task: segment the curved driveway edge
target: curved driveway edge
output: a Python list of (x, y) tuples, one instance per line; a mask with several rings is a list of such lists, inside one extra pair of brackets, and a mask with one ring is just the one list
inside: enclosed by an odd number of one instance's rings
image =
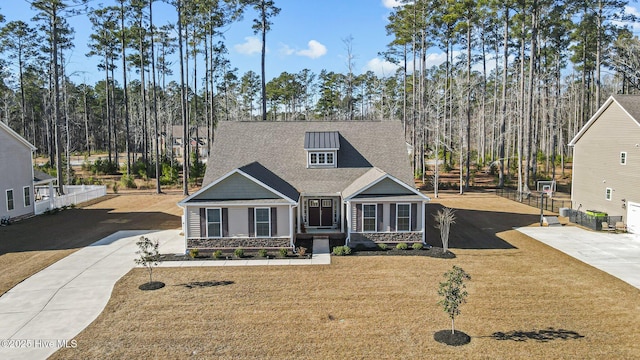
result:
[[(73, 338), (97, 318), (109, 301), (113, 287), (117, 281), (135, 266), (136, 242), (143, 234), (153, 240), (160, 240), (160, 253), (180, 253), (184, 247), (183, 238), (178, 230), (155, 231), (151, 230), (138, 230), (134, 231), (119, 231), (62, 259), (28, 278), (8, 291), (0, 297), (0, 359), (45, 359), (64, 346), (72, 347), (77, 345)], [(201, 266), (286, 265), (317, 265), (330, 263), (329, 245), (326, 239), (326, 244), (322, 243), (317, 250), (314, 241), (314, 253), (311, 259), (289, 260), (268, 260), (263, 265), (260, 260), (250, 261), (213, 261), (163, 262), (162, 267)]]
[(640, 289), (640, 234), (616, 234), (590, 231), (574, 226), (563, 226), (561, 227), (521, 227), (515, 229), (520, 232), (567, 254), (581, 261), (618, 278), (639, 289)]

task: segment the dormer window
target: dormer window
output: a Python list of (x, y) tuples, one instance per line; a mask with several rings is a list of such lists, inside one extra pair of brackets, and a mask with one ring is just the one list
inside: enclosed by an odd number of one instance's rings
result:
[(338, 132), (305, 132), (305, 138), (304, 147), (307, 154), (307, 168), (326, 168), (337, 167), (337, 153), (340, 147), (339, 142), (339, 136)]

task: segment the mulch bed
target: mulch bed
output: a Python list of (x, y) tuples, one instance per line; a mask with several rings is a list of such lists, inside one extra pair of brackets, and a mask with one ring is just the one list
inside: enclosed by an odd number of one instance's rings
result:
[(310, 252), (302, 256), (290, 253), (285, 257), (280, 256), (276, 251), (268, 253), (267, 257), (263, 257), (259, 256), (257, 250), (256, 253), (245, 250), (245, 255), (241, 258), (236, 257), (233, 253), (224, 253), (218, 258), (214, 258), (211, 253), (202, 253), (195, 257), (191, 257), (188, 253), (184, 255), (180, 254), (163, 254), (160, 256), (162, 261), (215, 261), (238, 260), (260, 260), (283, 259), (303, 259), (310, 258), (311, 256)]
[(401, 250), (394, 248), (390, 248), (386, 250), (376, 249), (354, 249), (351, 255), (360, 256), (427, 256), (436, 258), (447, 259), (451, 259), (456, 258), (455, 254), (448, 250), (445, 252), (443, 248), (437, 247), (426, 247), (419, 250), (415, 250), (410, 248), (406, 250)]
[(453, 333), (449, 330), (440, 330), (434, 334), (434, 339), (438, 342), (446, 344), (452, 346), (459, 346), (463, 345), (468, 344), (471, 340), (470, 336), (463, 332), (457, 330)]
[(156, 290), (165, 287), (165, 283), (157, 281), (152, 281), (154, 282), (148, 282), (139, 286), (139, 289), (145, 291)]

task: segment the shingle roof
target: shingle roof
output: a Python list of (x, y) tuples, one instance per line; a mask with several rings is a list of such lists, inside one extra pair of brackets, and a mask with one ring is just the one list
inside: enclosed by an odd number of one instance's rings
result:
[(339, 133), (337, 131), (325, 132), (310, 131), (305, 133), (304, 145), (304, 149), (309, 150), (334, 149), (340, 149), (339, 137)]
[[(335, 194), (343, 191), (351, 184), (374, 167), (384, 171), (414, 188), (412, 175), (401, 123), (397, 121), (363, 121), (341, 122), (317, 121), (302, 121), (298, 122), (219, 122), (203, 182), (204, 186), (233, 170), (256, 162), (300, 193)], [(338, 132), (340, 147), (337, 168), (307, 168), (307, 157), (304, 147), (307, 132)]]

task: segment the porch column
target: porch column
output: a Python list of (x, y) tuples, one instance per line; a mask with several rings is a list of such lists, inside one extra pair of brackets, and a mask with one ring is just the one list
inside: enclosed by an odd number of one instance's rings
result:
[(348, 215), (346, 216), (347, 222), (347, 236), (345, 242), (348, 244), (350, 241), (350, 235), (352, 226), (351, 225), (351, 216), (352, 218), (351, 211), (352, 211), (351, 202), (349, 201), (348, 200), (346, 204), (347, 208), (345, 213)]
[(422, 221), (422, 240), (423, 244), (426, 244), (426, 220), (425, 222), (426, 216), (426, 208), (425, 203), (426, 202), (422, 201), (422, 217), (421, 215)]
[(301, 224), (302, 220), (301, 213), (301, 208), (300, 204), (302, 204), (302, 201), (299, 201), (297, 208), (297, 216), (298, 220), (297, 225), (297, 233), (301, 233)]
[(342, 199), (340, 199), (340, 203), (341, 205), (339, 208), (338, 216), (340, 223), (340, 228), (342, 233), (346, 232), (344, 230), (345, 225), (343, 220), (345, 217), (343, 212), (344, 210), (344, 203)]
[(289, 208), (289, 214), (290, 228), (289, 226), (290, 232), (290, 243), (291, 247), (294, 247), (294, 238), (295, 238), (293, 221), (294, 219), (294, 214), (293, 209), (294, 205), (290, 205)]

